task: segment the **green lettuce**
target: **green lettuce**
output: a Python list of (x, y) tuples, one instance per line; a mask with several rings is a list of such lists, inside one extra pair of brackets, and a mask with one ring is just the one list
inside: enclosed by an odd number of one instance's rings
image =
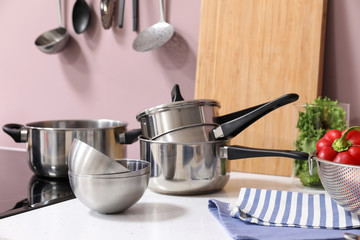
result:
[[(299, 118), (298, 118), (297, 127), (299, 134), (294, 144), (295, 146), (295, 150), (310, 153), (316, 150), (316, 144), (319, 139), (323, 137), (326, 132), (332, 129), (344, 130), (347, 126), (346, 117), (346, 113), (342, 107), (338, 105), (338, 100), (333, 101), (327, 97), (319, 97), (310, 104), (306, 103), (304, 106), (305, 112), (299, 111)], [(314, 167), (312, 176), (309, 173), (308, 161), (296, 160), (295, 158), (295, 176), (298, 176), (302, 182), (304, 186), (316, 186), (321, 187), (321, 183), (317, 173), (316, 165)]]

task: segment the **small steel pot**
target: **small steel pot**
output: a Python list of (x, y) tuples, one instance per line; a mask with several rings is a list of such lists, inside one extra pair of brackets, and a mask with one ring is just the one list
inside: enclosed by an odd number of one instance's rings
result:
[(164, 134), (181, 128), (185, 126), (212, 123), (214, 123), (213, 116), (218, 116), (218, 112), (220, 105), (217, 101), (209, 100), (189, 100), (185, 101), (179, 101), (168, 104), (159, 105), (155, 107), (147, 109), (137, 115), (136, 119), (140, 122), (142, 130), (142, 137), (149, 139), (154, 139)]
[(126, 157), (126, 147), (123, 143), (132, 143), (135, 139), (127, 139), (127, 141), (119, 141), (126, 130), (127, 123), (122, 121), (101, 119), (97, 120), (67, 120), (45, 121), (29, 123), (25, 125), (17, 124), (7, 124), (3, 126), (3, 130), (13, 138), (17, 142), (27, 142), (27, 148), (28, 152), (29, 164), (33, 172), (38, 175), (48, 177), (68, 177), (68, 167), (67, 160), (73, 139), (77, 138), (95, 148), (113, 159)]
[[(160, 193), (174, 195), (191, 195), (211, 193), (221, 190), (227, 183), (229, 179), (229, 174), (227, 171), (227, 160), (241, 159), (246, 158), (269, 156), (277, 156), (295, 158), (299, 157), (299, 152), (291, 151), (280, 151), (268, 150), (254, 151), (253, 149), (239, 146), (227, 146), (228, 140), (219, 140), (206, 142), (190, 143), (170, 143), (140, 138), (140, 158), (151, 163), (151, 176), (149, 184), (149, 189)], [(304, 155), (303, 158), (307, 159), (308, 153), (300, 153)]]
[(234, 137), (253, 123), (262, 117), (276, 109), (289, 103), (296, 101), (300, 97), (293, 93), (284, 95), (272, 101), (253, 107), (222, 116), (218, 116), (218, 109), (221, 107), (217, 101), (209, 100), (176, 101), (169, 104), (160, 105), (146, 110), (136, 116), (137, 120), (141, 123), (142, 134), (145, 139), (158, 140), (170, 142), (187, 142), (192, 138), (191, 142), (202, 142), (212, 140), (222, 139)]

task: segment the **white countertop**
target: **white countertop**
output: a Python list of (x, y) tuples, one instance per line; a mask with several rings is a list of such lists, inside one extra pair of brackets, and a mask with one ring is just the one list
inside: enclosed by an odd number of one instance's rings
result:
[(67, 239), (103, 239), (153, 239), (159, 240), (164, 239), (168, 240), (185, 239), (231, 239), (222, 226), (211, 214), (208, 209), (208, 200), (213, 198), (224, 202), (235, 203), (238, 197), (239, 191), (243, 187), (310, 192), (315, 192), (304, 188), (296, 178), (233, 172), (228, 183), (222, 191), (213, 194), (193, 196), (173, 196), (160, 194), (147, 190), (142, 198), (128, 210), (122, 213), (110, 215), (106, 215), (93, 212), (76, 199), (71, 200), (42, 208), (6, 218), (0, 220), (0, 239), (42, 239), (46, 240)]

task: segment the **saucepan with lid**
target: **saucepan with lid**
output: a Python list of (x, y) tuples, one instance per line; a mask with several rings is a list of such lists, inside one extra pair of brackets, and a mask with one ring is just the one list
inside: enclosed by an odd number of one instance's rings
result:
[(234, 137), (257, 120), (276, 109), (289, 103), (296, 101), (299, 97), (297, 94), (291, 93), (282, 96), (272, 101), (256, 106), (221, 116), (217, 113), (221, 105), (216, 101), (207, 99), (191, 100), (182, 100), (182, 97), (173, 97), (173, 103), (160, 105), (145, 110), (136, 116), (137, 120), (140, 122), (143, 138), (169, 142), (200, 142)]
[(126, 130), (127, 123), (122, 121), (103, 119), (97, 119), (93, 120), (60, 120), (33, 122), (25, 125), (19, 124), (14, 124), (10, 123), (3, 126), (3, 131), (12, 137), (15, 142), (26, 142), (30, 167), (35, 174), (46, 177), (68, 178), (68, 163), (67, 159), (70, 151), (73, 140), (76, 138), (84, 142), (113, 159), (118, 159), (126, 157), (126, 145), (136, 141), (140, 131), (134, 134), (127, 134), (126, 140), (122, 140), (125, 133), (129, 133)]

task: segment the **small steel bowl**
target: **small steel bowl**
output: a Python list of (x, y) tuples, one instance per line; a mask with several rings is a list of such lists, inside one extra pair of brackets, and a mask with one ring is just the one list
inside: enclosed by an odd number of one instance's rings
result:
[(68, 174), (71, 187), (76, 197), (87, 207), (96, 212), (108, 214), (121, 212), (133, 206), (143, 195), (148, 186), (150, 175), (150, 163), (140, 160), (119, 160), (127, 163), (127, 168), (131, 169), (135, 166), (140, 167), (144, 169), (148, 169), (145, 174), (128, 175), (131, 173), (141, 173), (140, 169), (121, 174), (111, 174), (81, 175), (75, 174), (69, 171)]
[(121, 164), (106, 155), (89, 145), (77, 139), (74, 139), (71, 146), (68, 158), (68, 167), (70, 172), (76, 174), (84, 174), (88, 175), (97, 174), (109, 174), (116, 173), (129, 172), (129, 170)]

